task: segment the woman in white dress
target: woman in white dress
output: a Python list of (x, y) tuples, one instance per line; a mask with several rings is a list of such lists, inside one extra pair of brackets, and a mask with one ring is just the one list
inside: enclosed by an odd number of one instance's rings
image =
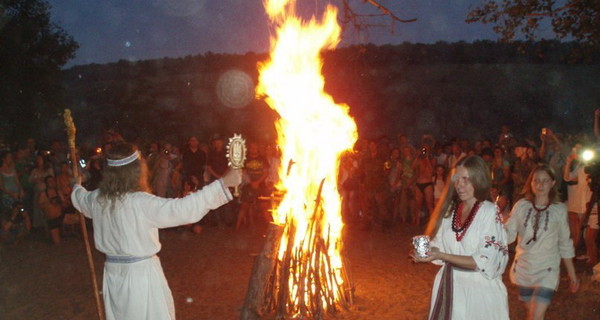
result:
[(510, 280), (519, 287), (519, 297), (528, 310), (528, 319), (543, 319), (552, 297), (559, 284), (560, 266), (561, 257), (565, 265), (570, 281), (570, 288), (572, 292), (576, 291), (579, 283), (575, 271), (572, 259), (575, 255), (569, 229), (567, 208), (565, 204), (559, 201), (556, 189), (556, 177), (552, 168), (547, 165), (543, 164), (533, 169), (527, 180), (524, 190), (525, 197), (517, 202), (513, 208), (509, 219), (506, 225), (509, 243), (514, 242), (517, 237), (516, 255), (510, 271)]
[(175, 319), (174, 302), (159, 260), (156, 255), (161, 248), (158, 229), (172, 227), (196, 222), (206, 215), (209, 210), (219, 207), (233, 198), (227, 187), (234, 187), (241, 182), (241, 170), (231, 170), (223, 177), (200, 190), (182, 198), (174, 199), (160, 198), (149, 193), (147, 167), (136, 147), (130, 144), (124, 143), (112, 147), (107, 156), (107, 164), (99, 189), (89, 192), (79, 184), (75, 185), (71, 196), (73, 205), (87, 217), (93, 219), (95, 245), (98, 250), (106, 254), (103, 278), (103, 295), (107, 320), (118, 319), (154, 319), (158, 320)]
[(426, 232), (432, 239), (428, 256), (424, 258), (413, 255), (415, 262), (432, 262), (443, 266), (436, 276), (432, 292), (429, 319), (509, 319), (507, 292), (501, 278), (508, 261), (508, 254), (505, 231), (502, 224), (502, 219), (495, 205), (488, 200), (491, 180), (487, 166), (484, 160), (478, 156), (469, 156), (459, 161), (452, 173), (452, 182), (448, 185), (429, 222)]

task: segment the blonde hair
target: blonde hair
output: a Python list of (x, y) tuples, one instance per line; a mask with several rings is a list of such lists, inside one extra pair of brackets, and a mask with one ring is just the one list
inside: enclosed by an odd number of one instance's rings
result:
[[(479, 201), (489, 200), (490, 196), (491, 180), (490, 171), (485, 161), (479, 156), (473, 155), (464, 158), (457, 163), (456, 167), (462, 166), (467, 169), (469, 176), (469, 181), (472, 185), (474, 189), (474, 197)], [(425, 233), (433, 239), (442, 223), (443, 218), (448, 218), (451, 214), (451, 207), (455, 206), (460, 201), (455, 188), (453, 178), (456, 170), (454, 167), (447, 178), (444, 190), (430, 217)]]
[[(113, 209), (116, 201), (121, 199), (128, 193), (141, 191), (146, 192), (150, 192), (148, 181), (148, 170), (144, 159), (140, 158), (130, 163), (122, 166), (108, 166), (105, 164), (103, 172), (103, 178), (99, 185), (99, 200), (102, 205), (110, 204)], [(123, 159), (131, 155), (138, 150), (134, 144), (124, 143), (118, 143), (110, 148), (107, 154), (107, 158), (113, 160)]]

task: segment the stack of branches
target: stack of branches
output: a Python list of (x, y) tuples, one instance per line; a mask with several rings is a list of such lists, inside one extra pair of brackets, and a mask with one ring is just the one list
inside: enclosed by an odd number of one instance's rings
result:
[[(322, 319), (327, 312), (336, 312), (339, 305), (347, 310), (353, 302), (353, 287), (349, 275), (342, 264), (341, 270), (335, 270), (328, 251), (331, 246), (330, 229), (329, 225), (324, 223), (325, 213), (321, 204), (321, 195), (324, 179), (320, 185), (312, 218), (309, 222), (308, 228), (298, 246), (294, 247), (293, 240), (296, 236), (297, 229), (292, 220), (288, 220), (286, 232), (287, 246), (281, 261), (277, 261), (270, 286), (271, 292), (267, 295), (270, 309), (275, 310), (277, 319), (284, 319), (290, 316), (312, 319)], [(332, 245), (341, 246), (341, 242)], [(328, 229), (324, 232), (324, 227)]]
[[(350, 275), (345, 268), (345, 260), (341, 268), (333, 266), (329, 252), (331, 242), (329, 225), (324, 222), (325, 213), (321, 204), (321, 195), (324, 179), (320, 185), (313, 214), (303, 238), (298, 246), (294, 247), (294, 240), (296, 236), (297, 227), (288, 214), (285, 226), (271, 224), (262, 253), (257, 257), (250, 280), (245, 303), (241, 313), (241, 319), (258, 319), (267, 313), (275, 312), (277, 319), (297, 318), (310, 319), (323, 319), (327, 313), (336, 313), (340, 307), (347, 309), (353, 304), (354, 287)], [(287, 241), (282, 258), (278, 259), (282, 237), (284, 233)], [(339, 248), (342, 241), (334, 244)], [(323, 227), (327, 228), (324, 238)]]

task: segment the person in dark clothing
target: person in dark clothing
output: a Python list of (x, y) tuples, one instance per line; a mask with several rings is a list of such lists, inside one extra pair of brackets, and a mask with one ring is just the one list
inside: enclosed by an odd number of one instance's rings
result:
[(258, 143), (254, 142), (250, 142), (248, 145), (248, 152), (246, 161), (244, 167), (244, 176), (246, 183), (241, 190), (240, 209), (238, 215), (236, 226), (236, 230), (239, 230), (241, 225), (247, 223), (252, 224), (254, 216), (259, 216), (265, 213), (264, 208), (261, 208), (262, 203), (259, 202), (259, 196), (266, 196), (266, 190), (264, 182), (268, 175), (269, 171), (269, 165), (266, 159), (260, 155)]
[(202, 184), (204, 171), (207, 163), (207, 157), (206, 153), (202, 151), (199, 147), (199, 141), (197, 137), (193, 136), (189, 138), (188, 143), (186, 147), (182, 152), (183, 174), (186, 180), (188, 177), (195, 176)]
[[(221, 136), (215, 135), (211, 142), (211, 148), (208, 155), (206, 168), (209, 175), (209, 180), (211, 182), (220, 178), (228, 171), (228, 161), (224, 144), (224, 141)], [(233, 223), (233, 215), (235, 203), (234, 202), (230, 202), (210, 212), (208, 217), (221, 228), (223, 228), (228, 224)]]

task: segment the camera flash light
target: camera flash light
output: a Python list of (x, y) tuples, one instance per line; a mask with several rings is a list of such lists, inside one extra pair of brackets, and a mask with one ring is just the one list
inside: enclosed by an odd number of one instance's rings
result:
[(595, 158), (595, 152), (592, 150), (587, 149), (583, 151), (581, 155), (583, 160), (583, 161), (587, 162)]

